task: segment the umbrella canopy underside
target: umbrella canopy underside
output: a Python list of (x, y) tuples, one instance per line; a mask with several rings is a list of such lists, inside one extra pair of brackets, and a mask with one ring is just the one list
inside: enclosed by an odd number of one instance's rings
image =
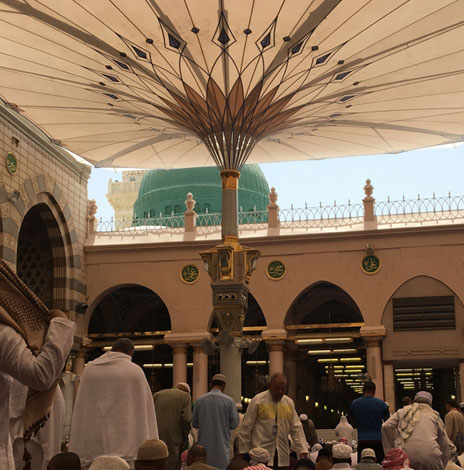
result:
[(327, 158), (354, 155), (392, 153), (461, 141), (464, 134), (464, 0), (131, 0), (0, 0), (0, 96), (7, 104), (35, 123), (57, 143), (100, 167), (169, 168), (214, 165), (224, 168), (239, 168), (247, 161), (251, 163)]

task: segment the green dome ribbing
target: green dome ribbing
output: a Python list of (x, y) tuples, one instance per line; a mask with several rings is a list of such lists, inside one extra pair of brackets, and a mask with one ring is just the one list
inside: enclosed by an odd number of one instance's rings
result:
[[(220, 170), (215, 167), (196, 168), (165, 170), (150, 170), (145, 173), (141, 182), (137, 199), (134, 205), (134, 217), (139, 218), (170, 216), (173, 212), (176, 216), (183, 214), (186, 209), (184, 202), (188, 192), (192, 193), (196, 203), (194, 211), (198, 214), (222, 212), (221, 187)], [(246, 165), (242, 168), (239, 182), (238, 197), (239, 209), (245, 212), (254, 210), (261, 211), (265, 210), (268, 202), (269, 185), (259, 165)]]

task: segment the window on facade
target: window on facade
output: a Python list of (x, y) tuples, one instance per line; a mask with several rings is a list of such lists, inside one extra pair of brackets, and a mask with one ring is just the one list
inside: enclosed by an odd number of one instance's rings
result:
[(155, 211), (155, 209), (151, 209), (150, 212), (150, 218), (154, 218), (156, 216)]
[(426, 297), (399, 298), (393, 299), (393, 322), (395, 331), (420, 330), (455, 329), (455, 317), (454, 296), (433, 296)]
[(165, 210), (165, 214), (168, 216), (171, 215), (171, 206), (166, 206)]
[(180, 206), (178, 205), (176, 205), (174, 210), (175, 214), (181, 213), (180, 212)]

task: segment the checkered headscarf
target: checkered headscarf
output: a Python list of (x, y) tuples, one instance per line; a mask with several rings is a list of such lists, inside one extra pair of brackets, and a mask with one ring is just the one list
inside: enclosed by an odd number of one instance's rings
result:
[[(21, 335), (33, 353), (37, 355), (43, 345), (44, 340), (51, 317), (48, 309), (43, 303), (9, 267), (4, 261), (0, 259), (0, 322), (8, 325)], [(46, 422), (56, 387), (56, 383), (49, 391), (40, 392), (29, 389), (25, 410), (24, 425), (24, 441), (27, 442)], [(30, 456), (25, 449), (25, 469), (29, 468)]]

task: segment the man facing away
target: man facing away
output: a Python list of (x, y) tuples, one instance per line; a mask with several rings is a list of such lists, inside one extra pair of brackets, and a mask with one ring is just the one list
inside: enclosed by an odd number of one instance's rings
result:
[(374, 396), (376, 389), (375, 383), (371, 381), (366, 381), (363, 387), (363, 396), (355, 400), (350, 404), (349, 411), (349, 416), (358, 431), (358, 445), (357, 449), (358, 455), (358, 461), (360, 461), (361, 452), (365, 448), (372, 448), (375, 452), (378, 463), (384, 459), (384, 453), (382, 443), (382, 423), (389, 418), (389, 413), (387, 404)]
[(189, 384), (179, 383), (172, 389), (162, 390), (154, 394), (154, 402), (158, 425), (159, 435), (160, 439), (165, 442), (169, 451), (169, 456), (167, 462), (167, 470), (180, 470), (180, 456), (188, 435), (192, 418), (191, 403), (191, 398), (187, 388)]
[(212, 379), (212, 388), (210, 392), (203, 395), (198, 398), (195, 403), (193, 414), (192, 424), (194, 428), (198, 428), (198, 444), (206, 448), (207, 456), (207, 464), (217, 468), (221, 470), (225, 470), (230, 460), (230, 430), (236, 428), (239, 423), (239, 418), (234, 400), (230, 397), (224, 394), (227, 378), (222, 374), (215, 374)]
[(286, 377), (281, 373), (277, 373), (272, 376), (267, 390), (256, 395), (251, 401), (248, 406), (239, 435), (239, 450), (241, 454), (245, 454), (255, 447), (261, 447), (267, 450), (270, 456), (267, 466), (275, 468), (284, 469), (289, 467), (289, 455), (290, 451), (288, 435), (291, 437), (293, 447), (299, 458), (308, 458), (308, 447), (300, 419), (296, 412), (293, 400), (285, 394), (287, 383)]
[(206, 463), (207, 457), (207, 453), (206, 448), (200, 445), (195, 445), (188, 451), (187, 458), (187, 468), (190, 470), (218, 470), (211, 466)]
[(107, 352), (95, 360), (87, 364), (83, 372), (73, 412), (69, 450), (80, 456), (82, 469), (86, 470), (94, 458), (104, 455), (123, 457), (132, 467), (135, 460), (139, 444), (145, 440), (159, 438), (152, 394), (143, 370), (137, 365), (131, 362), (134, 349), (132, 341), (126, 338), (120, 338), (114, 343), (111, 351)]
[(137, 452), (137, 459), (135, 462), (135, 470), (166, 470), (169, 455), (169, 451), (166, 444), (163, 440), (155, 439), (144, 441), (140, 446)]
[(51, 388), (58, 378), (71, 348), (76, 327), (72, 321), (68, 320), (65, 314), (59, 310), (51, 310), (51, 318), (44, 342), (36, 356), (29, 347), (24, 338), (17, 331), (7, 324), (0, 322), (0, 469), (5, 470), (14, 470), (13, 452), (10, 437), (9, 402), (10, 389), (13, 378), (36, 391), (45, 391)]
[(450, 441), (456, 445), (457, 451), (459, 456), (464, 450), (464, 417), (462, 413), (459, 409), (459, 406), (456, 400), (452, 399), (448, 399), (445, 406), (447, 412), (445, 416), (445, 426), (446, 432)]

